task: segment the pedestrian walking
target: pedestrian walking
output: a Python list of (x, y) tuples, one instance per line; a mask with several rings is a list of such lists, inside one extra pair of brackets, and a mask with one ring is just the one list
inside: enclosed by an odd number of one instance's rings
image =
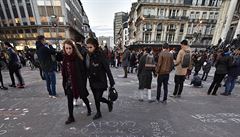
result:
[[(5, 42), (5, 47), (7, 50), (8, 58), (9, 56), (7, 63), (8, 61), (8, 67), (11, 80), (12, 84), (8, 86), (13, 87), (24, 88), (25, 85), (24, 82), (23, 78), (21, 74), (21, 64), (20, 59), (16, 52), (14, 50), (12, 46), (9, 42)], [(14, 75), (15, 74), (18, 80), (19, 84), (18, 83), (16, 87)]]
[(88, 91), (86, 87), (87, 75), (87, 71), (83, 56), (77, 49), (77, 48), (73, 43), (73, 41), (69, 40), (65, 40), (63, 43), (64, 56), (63, 63), (62, 71), (63, 81), (63, 86), (66, 97), (67, 95), (69, 116), (65, 124), (69, 124), (76, 121), (75, 120), (73, 114), (73, 100), (79, 98), (83, 100), (87, 107), (87, 116), (91, 116), (91, 110), (87, 96), (89, 95)]
[(160, 52), (159, 56), (158, 61), (156, 68), (156, 73), (158, 74), (157, 85), (157, 96), (156, 98), (158, 102), (160, 102), (161, 90), (162, 85), (163, 83), (164, 95), (162, 103), (166, 104), (167, 103), (168, 89), (168, 85), (169, 75), (172, 70), (174, 66), (173, 57), (173, 53), (172, 55), (169, 51), (169, 46), (166, 42), (162, 47), (164, 49)]
[(113, 108), (113, 102), (110, 101), (103, 97), (103, 94), (106, 89), (107, 91), (108, 86), (107, 75), (110, 83), (110, 88), (112, 88), (114, 86), (115, 82), (113, 78), (112, 74), (107, 61), (103, 54), (100, 50), (100, 48), (97, 40), (93, 38), (89, 38), (86, 42), (88, 51), (89, 51), (90, 59), (87, 64), (88, 71), (89, 77), (89, 81), (91, 89), (93, 93), (96, 107), (97, 111), (96, 115), (93, 118), (93, 120), (101, 118), (102, 116), (100, 109), (100, 102), (106, 103), (108, 106), (109, 112), (111, 112)]
[(188, 47), (188, 42), (187, 40), (183, 40), (181, 43), (181, 49), (178, 54), (177, 57), (175, 64), (176, 68), (175, 76), (174, 78), (175, 86), (173, 94), (172, 98), (173, 97), (181, 97), (181, 92), (182, 94), (185, 78), (188, 69), (191, 68), (191, 53), (189, 45)]
[(4, 86), (2, 74), (2, 68), (4, 67), (3, 63), (4, 65), (5, 59), (4, 55), (2, 51), (0, 51), (0, 80), (1, 84), (0, 89), (7, 90), (8, 90), (8, 88)]
[(223, 49), (225, 50), (220, 50), (217, 58), (215, 66), (216, 68), (214, 76), (213, 81), (210, 86), (207, 93), (208, 95), (212, 94), (213, 95), (217, 95), (217, 91), (220, 86), (222, 81), (228, 72), (228, 70), (232, 62), (231, 58), (228, 54), (228, 49)]

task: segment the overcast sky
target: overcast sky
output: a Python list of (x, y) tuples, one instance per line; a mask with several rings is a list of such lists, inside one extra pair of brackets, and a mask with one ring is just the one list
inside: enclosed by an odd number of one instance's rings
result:
[(81, 0), (82, 3), (85, 11), (89, 19), (90, 25), (93, 31), (96, 33), (97, 37), (102, 36), (113, 36), (113, 27), (114, 13), (117, 12), (123, 11), (124, 12), (129, 12), (131, 7), (131, 3), (134, 2), (138, 1), (136, 0)]

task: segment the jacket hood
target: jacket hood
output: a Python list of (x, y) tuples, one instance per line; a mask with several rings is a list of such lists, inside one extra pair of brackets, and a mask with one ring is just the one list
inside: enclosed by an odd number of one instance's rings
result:
[(182, 49), (185, 51), (191, 51), (191, 48), (188, 46), (184, 46), (186, 45), (182, 46)]

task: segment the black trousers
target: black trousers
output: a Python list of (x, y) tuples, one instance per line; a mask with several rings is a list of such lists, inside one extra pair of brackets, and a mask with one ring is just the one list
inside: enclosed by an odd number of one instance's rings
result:
[(202, 80), (206, 81), (208, 76), (208, 73), (204, 72), (203, 71)]
[[(74, 106), (73, 105), (73, 98), (74, 100), (73, 94), (69, 94), (68, 96), (67, 94), (68, 106), (69, 116), (70, 118), (74, 118), (73, 113)], [(83, 102), (85, 103), (88, 110), (89, 111), (91, 111), (91, 108), (90, 107), (88, 98), (86, 97), (87, 98), (82, 98)]]
[[(212, 95), (215, 95), (216, 94), (219, 87), (220, 87), (221, 83), (224, 78), (226, 74), (215, 74), (213, 80), (212, 84), (211, 85), (208, 90), (208, 94), (211, 94), (211, 91), (212, 93)], [(212, 92), (212, 89), (214, 91)]]
[(100, 108), (100, 102), (102, 102), (108, 104), (110, 103), (110, 101), (103, 97), (103, 94), (104, 90), (102, 89), (92, 89), (92, 90), (94, 97), (96, 107), (97, 113), (101, 113)]
[(124, 77), (127, 77), (128, 71), (128, 67), (123, 67), (124, 71)]
[(173, 92), (174, 97), (176, 95), (181, 95), (181, 94), (183, 90), (184, 83), (185, 79), (185, 75), (175, 75), (174, 79), (175, 83), (174, 94)]
[(0, 78), (1, 86), (4, 87), (2, 74), (1, 69), (0, 67)]
[(12, 83), (12, 85), (16, 85), (15, 82), (14, 74), (15, 74), (18, 80), (20, 85), (24, 85), (24, 82), (21, 74), (20, 69), (10, 68), (9, 71), (10, 76)]
[(156, 98), (159, 102), (161, 94), (161, 88), (163, 83), (164, 94), (163, 101), (167, 100), (168, 90), (168, 86), (169, 74), (164, 74), (166, 75), (160, 75), (158, 76), (157, 85), (157, 97)]

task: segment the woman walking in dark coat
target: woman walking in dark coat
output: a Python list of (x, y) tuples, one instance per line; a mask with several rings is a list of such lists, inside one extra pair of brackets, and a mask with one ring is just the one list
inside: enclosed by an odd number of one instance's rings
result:
[(65, 124), (69, 124), (75, 121), (73, 114), (73, 101), (74, 97), (76, 99), (80, 97), (86, 105), (88, 111), (87, 116), (91, 116), (91, 109), (87, 97), (89, 94), (86, 87), (87, 74), (86, 65), (84, 64), (83, 57), (78, 51), (76, 47), (71, 40), (66, 40), (63, 44), (64, 54), (63, 65), (62, 70), (63, 82), (63, 86), (66, 96), (67, 94), (68, 104), (69, 116)]
[(107, 61), (104, 57), (103, 53), (100, 50), (99, 45), (97, 40), (92, 38), (89, 38), (86, 43), (87, 43), (87, 47), (90, 55), (90, 59), (87, 64), (87, 65), (89, 69), (89, 80), (91, 89), (93, 93), (96, 107), (97, 111), (97, 113), (93, 118), (93, 120), (98, 119), (102, 117), (100, 109), (100, 102), (106, 103), (108, 105), (109, 111), (110, 113), (112, 110), (113, 106), (113, 102), (110, 101), (104, 98), (103, 95), (104, 91), (107, 90), (108, 85), (107, 82), (107, 75), (110, 82), (110, 86), (113, 87), (115, 83), (111, 72)]

